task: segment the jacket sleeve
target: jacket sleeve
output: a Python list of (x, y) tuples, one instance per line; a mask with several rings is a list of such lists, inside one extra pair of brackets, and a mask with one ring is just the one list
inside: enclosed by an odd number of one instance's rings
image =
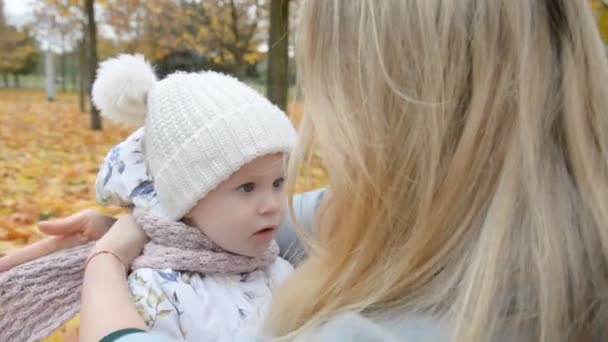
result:
[[(293, 220), (288, 209), (283, 223), (280, 227), (276, 237), (277, 243), (279, 244), (281, 256), (289, 261), (293, 264), (297, 264), (305, 258), (305, 252), (302, 245), (298, 239), (296, 232), (296, 225)], [(295, 215), (295, 219), (297, 223), (302, 225), (305, 230), (310, 231), (312, 228), (312, 224), (315, 212), (327, 190), (326, 187), (318, 190), (297, 194), (293, 197), (293, 203)]]

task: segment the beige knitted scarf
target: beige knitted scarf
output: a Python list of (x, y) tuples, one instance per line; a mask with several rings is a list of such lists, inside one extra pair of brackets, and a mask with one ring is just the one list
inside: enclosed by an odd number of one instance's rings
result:
[[(40, 341), (76, 314), (79, 309), (85, 262), (95, 243), (90, 243), (85, 245), (58, 252), (18, 266), (8, 271), (0, 273), (0, 341), (5, 342)], [(273, 241), (263, 256), (254, 258), (234, 254), (224, 250), (209, 239), (198, 229), (179, 222), (166, 221), (153, 216), (135, 211), (134, 215), (137, 223), (142, 227), (150, 239), (144, 248), (142, 255), (135, 259), (131, 266), (132, 270), (140, 268), (169, 268), (180, 271), (211, 273), (247, 273), (268, 265), (274, 261), (279, 252), (277, 244)]]

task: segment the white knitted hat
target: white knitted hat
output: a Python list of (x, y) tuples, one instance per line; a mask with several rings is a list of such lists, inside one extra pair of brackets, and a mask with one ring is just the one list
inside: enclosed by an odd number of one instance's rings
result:
[(121, 55), (101, 63), (92, 92), (92, 99), (103, 115), (116, 121), (140, 125), (145, 122), (145, 134), (144, 141), (145, 157), (162, 209), (170, 219), (180, 219), (203, 197), (240, 168), (258, 157), (277, 152), (289, 152), (295, 143), (295, 131), (293, 125), (283, 112), (254, 90), (233, 77), (214, 72), (188, 73), (175, 73), (157, 82), (152, 68), (141, 56)]

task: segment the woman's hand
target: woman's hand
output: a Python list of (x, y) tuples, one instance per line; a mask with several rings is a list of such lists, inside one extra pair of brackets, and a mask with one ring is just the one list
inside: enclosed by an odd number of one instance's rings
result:
[(132, 261), (140, 254), (147, 240), (145, 233), (136, 223), (131, 215), (124, 215), (119, 218), (109, 231), (98, 240), (93, 250), (86, 267), (83, 285), (79, 340), (83, 342), (89, 342), (98, 341), (110, 333), (127, 328), (145, 329), (146, 325), (138, 313), (129, 295), (127, 279), (127, 270)]
[(96, 243), (91, 255), (101, 251), (109, 252), (119, 258), (127, 269), (135, 258), (140, 255), (143, 248), (148, 239), (141, 227), (136, 223), (132, 215), (121, 215), (109, 231), (102, 236)]
[(67, 217), (39, 223), (39, 227), (41, 231), (51, 236), (43, 239), (32, 244), (12, 251), (6, 256), (0, 258), (0, 272), (6, 271), (14, 267), (27, 262), (55, 252), (61, 250), (87, 243), (98, 239), (104, 235), (116, 220), (115, 218), (101, 214), (91, 209), (87, 209)]

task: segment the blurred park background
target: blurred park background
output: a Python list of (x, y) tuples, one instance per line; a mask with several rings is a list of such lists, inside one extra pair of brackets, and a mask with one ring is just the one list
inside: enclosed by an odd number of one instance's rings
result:
[[(178, 70), (193, 71), (208, 69), (229, 73), (249, 84), (287, 112), (296, 125), (302, 113), (301, 99), (295, 90), (294, 41), (298, 4), (301, 0), (0, 0), (0, 255), (42, 237), (37, 228), (37, 221), (70, 215), (84, 208), (95, 208), (109, 214), (119, 213), (121, 208), (105, 208), (96, 204), (93, 187), (99, 164), (109, 149), (130, 134), (133, 129), (104, 121), (90, 103), (89, 94), (98, 62), (121, 53), (140, 53), (153, 63), (160, 77)], [(314, 156), (312, 169), (298, 180), (297, 191), (321, 187), (327, 181), (320, 156)], [(608, 42), (608, 0), (588, 0), (592, 5), (599, 30), (604, 41)], [(45, 341), (76, 341), (78, 320), (74, 319)]]
[[(0, 0), (0, 207), (0, 254), (41, 237), (36, 227), (37, 221), (68, 215), (86, 207), (96, 207), (113, 214), (119, 209), (98, 207), (92, 191), (97, 169), (109, 148), (127, 136), (133, 130), (104, 120), (90, 103), (89, 94), (98, 62), (121, 53), (140, 53), (151, 61), (160, 77), (176, 71), (216, 70), (234, 75), (267, 96), (296, 122), (302, 109), (295, 96), (295, 72), (293, 60), (293, 37), (298, 2), (293, 0)], [(300, 189), (320, 186), (314, 180), (307, 185), (302, 183)], [(319, 169), (316, 173), (322, 179), (322, 173)]]
[[(104, 208), (95, 202), (94, 183), (100, 163), (111, 147), (128, 136), (135, 129), (106, 122), (91, 105), (89, 95), (98, 62), (121, 53), (140, 53), (151, 61), (160, 77), (176, 71), (214, 70), (232, 74), (250, 85), (286, 111), (296, 125), (302, 111), (294, 90), (295, 79), (293, 38), (299, 0), (0, 0), (0, 255), (42, 237), (37, 228), (37, 221), (66, 216), (85, 208), (95, 208), (110, 215), (120, 212), (122, 208)], [(315, 158), (315, 166), (308, 177), (298, 179), (298, 191), (321, 187), (326, 179), (319, 158)], [(74, 319), (45, 341), (76, 341), (78, 320)]]

